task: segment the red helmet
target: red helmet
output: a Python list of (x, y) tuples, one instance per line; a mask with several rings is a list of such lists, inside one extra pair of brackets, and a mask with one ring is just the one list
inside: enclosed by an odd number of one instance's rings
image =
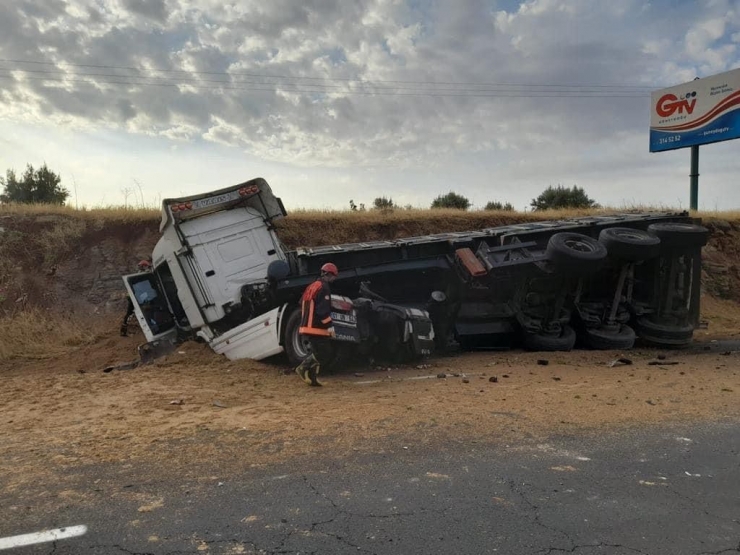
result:
[(138, 268), (143, 270), (145, 269), (149, 269), (153, 266), (152, 265), (150, 261), (145, 259), (146, 260), (141, 260), (138, 264)]
[(324, 273), (330, 274), (336, 276), (338, 275), (338, 270), (336, 265), (332, 263), (325, 263), (321, 268), (321, 272)]

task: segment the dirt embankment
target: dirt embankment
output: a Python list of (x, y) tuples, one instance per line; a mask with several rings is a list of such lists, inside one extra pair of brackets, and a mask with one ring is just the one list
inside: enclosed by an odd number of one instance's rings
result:
[[(137, 261), (150, 253), (159, 236), (159, 215), (154, 212), (101, 211), (92, 212), (67, 212), (58, 214), (20, 213), (0, 214), (0, 315), (15, 312), (22, 307), (38, 307), (65, 314), (79, 312), (83, 315), (120, 311), (124, 307), (121, 276), (133, 272)], [(520, 213), (439, 211), (429, 210), (391, 213), (319, 212), (299, 212), (278, 223), (278, 235), (288, 248), (378, 240), (454, 231), (463, 231), (543, 219), (549, 215)], [(733, 214), (732, 219), (705, 218), (704, 223), (712, 232), (710, 242), (704, 250), (703, 286), (706, 293), (715, 298), (740, 302), (740, 219)]]

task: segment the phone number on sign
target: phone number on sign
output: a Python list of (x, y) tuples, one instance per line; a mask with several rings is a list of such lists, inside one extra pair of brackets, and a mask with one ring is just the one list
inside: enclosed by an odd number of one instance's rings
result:
[(675, 136), (666, 137), (658, 139), (658, 144), (667, 144), (671, 143), (680, 142), (681, 140), (681, 136), (679, 135), (673, 135)]

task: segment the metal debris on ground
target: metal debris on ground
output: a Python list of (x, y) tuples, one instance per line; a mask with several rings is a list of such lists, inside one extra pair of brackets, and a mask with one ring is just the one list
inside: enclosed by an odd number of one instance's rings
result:
[(142, 363), (138, 360), (130, 362), (119, 364), (120, 365), (109, 366), (103, 369), (103, 373), (109, 373), (114, 370), (127, 370), (136, 368)]
[(628, 365), (632, 365), (633, 363), (634, 362), (630, 359), (625, 357), (620, 357), (608, 363), (608, 367), (613, 367), (619, 364)]

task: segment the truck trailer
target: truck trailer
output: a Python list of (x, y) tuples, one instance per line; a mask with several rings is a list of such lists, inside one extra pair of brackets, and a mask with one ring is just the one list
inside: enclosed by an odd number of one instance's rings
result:
[(161, 237), (152, 252), (152, 271), (122, 277), (147, 343), (138, 348), (143, 359), (154, 357), (189, 339), (207, 343), (214, 351), (231, 359), (264, 359), (284, 352), (291, 364), (297, 364), (310, 353), (310, 343), (298, 333), (300, 318), (299, 300), (304, 288), (318, 277), (321, 265), (332, 261), (340, 271), (332, 287), (332, 313), (336, 334), (324, 353), (317, 353), (327, 366), (339, 366), (357, 352), (401, 362), (447, 349), (506, 349), (518, 346), (537, 351), (567, 351), (579, 346), (594, 349), (630, 349), (637, 339), (660, 346), (680, 347), (690, 343), (699, 320), (701, 252), (710, 232), (686, 212), (634, 213), (590, 216), (380, 241), (286, 249), (278, 237), (274, 223), (288, 214), (265, 180), (259, 177), (237, 185), (201, 194), (162, 201)]

